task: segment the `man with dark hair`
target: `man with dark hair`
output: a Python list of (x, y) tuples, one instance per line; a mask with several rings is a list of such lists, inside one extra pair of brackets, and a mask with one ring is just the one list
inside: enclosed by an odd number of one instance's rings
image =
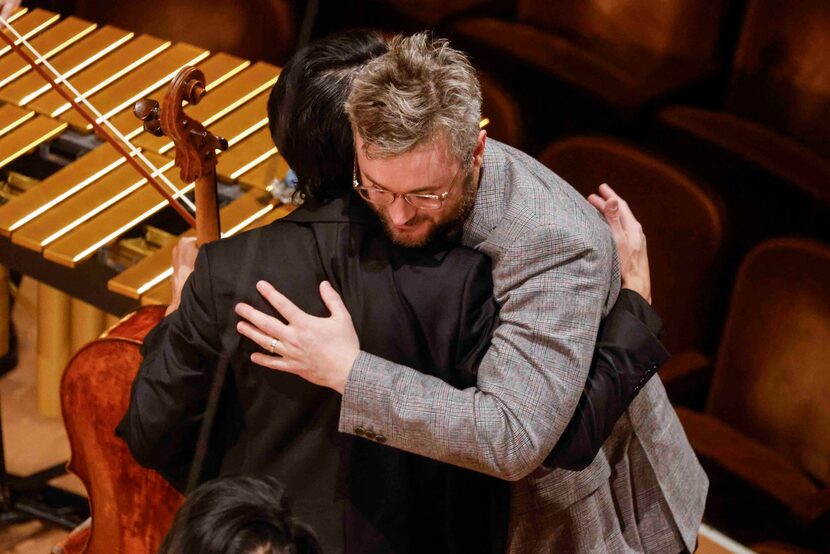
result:
[(287, 495), (281, 484), (272, 477), (239, 476), (212, 480), (201, 485), (189, 495), (177, 513), (172, 526), (158, 554), (323, 554), (312, 530), (306, 525), (293, 517), (289, 508)]
[[(315, 529), (326, 552), (499, 552), (504, 549), (507, 485), (502, 481), (383, 446), (387, 437), (368, 427), (361, 432), (370, 442), (337, 433), (340, 395), (287, 374), (270, 371), (256, 364), (263, 350), (274, 352), (274, 341), (240, 339), (236, 329), (252, 331), (233, 314), (233, 306), (240, 301), (265, 313), (272, 313), (262, 295), (266, 280), (279, 286), (301, 309), (321, 317), (329, 311), (319, 295), (317, 283), (327, 295), (336, 286), (352, 313), (350, 320), (364, 349), (420, 369), (461, 390), (477, 386), (477, 364), (488, 343), (497, 316), (487, 258), (441, 239), (415, 249), (395, 247), (385, 235), (375, 214), (340, 180), (351, 172), (353, 155), (350, 145), (330, 144), (328, 137), (350, 140), (349, 125), (340, 105), (355, 69), (386, 48), (379, 36), (354, 33), (322, 41), (302, 51), (288, 63), (272, 94), (269, 109), (275, 142), (299, 176), (299, 190), (309, 204), (267, 227), (211, 244), (201, 249), (178, 306), (145, 340), (145, 359), (133, 386), (130, 407), (119, 429), (139, 463), (157, 469), (180, 488), (193, 458), (194, 445), (218, 362), (227, 363), (228, 372), (202, 478), (239, 473), (273, 475), (286, 485), (295, 501), (296, 512)], [(608, 327), (570, 434), (552, 454), (550, 465), (576, 468), (589, 463), (620, 414), (666, 354), (655, 335), (660, 323), (640, 298), (639, 310), (620, 302), (618, 325)], [(325, 135), (297, 134), (297, 128), (310, 121), (328, 130)], [(332, 156), (331, 163), (318, 164), (308, 153)], [(327, 344), (318, 344), (319, 356), (326, 356)]]

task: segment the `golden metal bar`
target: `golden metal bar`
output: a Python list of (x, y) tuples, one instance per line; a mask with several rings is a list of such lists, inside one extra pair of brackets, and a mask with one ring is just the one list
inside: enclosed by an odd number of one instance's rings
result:
[[(217, 53), (199, 65), (205, 76), (207, 83), (206, 89), (209, 92), (249, 66), (250, 62), (237, 57), (222, 53)], [(133, 105), (128, 105), (109, 120), (122, 134), (131, 139), (143, 131), (143, 122), (136, 117), (133, 112)], [(168, 82), (145, 96), (161, 101), (168, 88)]]
[(71, 304), (70, 297), (63, 293), (40, 282), (38, 286), (37, 311), (37, 392), (38, 408), (41, 414), (48, 417), (60, 417), (59, 391), (62, 372), (71, 354), (71, 339), (70, 332)]
[[(208, 51), (183, 43), (179, 43), (166, 50), (154, 58), (99, 92), (86, 98), (106, 119), (131, 105), (163, 84), (168, 84), (183, 66), (197, 64), (209, 55)], [(92, 127), (77, 111), (69, 110), (60, 117), (74, 128), (87, 132), (92, 131)]]
[(67, 124), (42, 116), (38, 116), (30, 119), (7, 134), (0, 141), (0, 168), (35, 148), (40, 144), (47, 141), (65, 129)]
[(168, 278), (155, 286), (141, 297), (141, 305), (169, 305), (172, 300), (172, 279)]
[(113, 327), (120, 321), (121, 317), (107, 313), (105, 315), (105, 330), (111, 329)]
[(262, 190), (268, 190), (274, 180), (280, 180), (284, 179), (289, 167), (287, 163), (281, 155), (277, 155), (269, 158), (252, 169), (239, 176), (238, 181), (240, 184)]
[[(217, 88), (212, 94), (206, 96), (198, 105), (188, 106), (186, 110), (189, 116), (209, 126), (259, 94), (270, 89), (277, 79), (279, 74), (279, 68), (263, 62), (258, 62)], [(149, 150), (160, 153), (169, 152), (173, 147), (172, 141), (165, 137), (157, 137), (147, 134), (143, 134), (135, 139), (135, 144)]]
[[(59, 14), (40, 9), (35, 9), (20, 18), (14, 25), (16, 31), (24, 39), (28, 40), (60, 19)], [(4, 43), (4, 46), (0, 47), (0, 56), (7, 54), (12, 49), (9, 45)], [(4, 27), (2, 32), (8, 36), (11, 36), (10, 31)], [(21, 44), (21, 39), (14, 39), (15, 44)]]
[[(173, 268), (169, 268), (167, 274), (156, 283), (149, 283), (153, 285), (145, 293), (141, 295), (141, 305), (147, 305), (160, 304), (162, 305), (169, 304), (172, 298), (172, 280), (170, 277)], [(290, 204), (278, 205), (273, 209), (252, 221), (249, 221), (242, 231), (247, 231), (259, 227), (264, 226), (291, 213), (296, 207)], [(168, 254), (167, 261), (169, 267), (171, 258)]]
[[(107, 26), (98, 30), (55, 56), (50, 62), (52, 66), (73, 83), (72, 77), (84, 69), (88, 67), (131, 39), (135, 34), (115, 28)], [(49, 86), (40, 75), (30, 72), (0, 89), (0, 99), (20, 106), (51, 90)]]
[(0, 137), (11, 131), (30, 119), (35, 116), (35, 112), (7, 104), (1, 107), (0, 108)]
[(277, 156), (277, 150), (274, 145), (267, 127), (259, 130), (237, 144), (234, 148), (224, 152), (219, 156), (216, 171), (219, 176), (229, 181), (233, 182), (241, 175), (272, 157)]
[[(132, 71), (153, 58), (169, 47), (171, 43), (145, 34), (130, 41), (122, 47), (101, 59), (77, 74), (70, 81), (83, 97), (88, 97), (107, 86), (124, 75)], [(70, 108), (70, 104), (54, 90), (50, 90), (33, 101), (24, 102), (25, 106), (52, 117), (56, 117)]]
[(270, 91), (264, 91), (242, 106), (222, 118), (211, 127), (211, 132), (227, 140), (231, 148), (237, 143), (268, 124), (267, 107), (267, 102)]
[(103, 144), (85, 155), (79, 160), (64, 167), (43, 181), (37, 186), (4, 205), (0, 206), (0, 234), (7, 236), (21, 227), (54, 207), (78, 191), (88, 186), (107, 173), (127, 162), (108, 144)]
[(10, 341), (9, 343), (11, 326), (10, 299), (11, 293), (9, 279), (10, 277), (8, 267), (0, 265), (0, 357), (5, 356), (9, 353)]
[[(135, 299), (171, 274), (171, 260), (173, 248), (178, 241), (160, 248), (136, 264), (111, 279), (108, 283), (108, 288), (113, 291)], [(274, 201), (270, 194), (259, 191), (252, 191), (247, 193), (220, 209), (220, 218), (222, 237), (229, 236), (246, 227), (251, 220), (255, 220), (274, 210), (275, 206)], [(190, 230), (179, 237), (195, 236), (194, 230)]]
[(98, 338), (105, 328), (105, 317), (104, 312), (95, 307), (80, 300), (73, 298), (71, 301), (71, 341), (70, 350), (74, 355), (81, 347)]
[[(145, 184), (130, 195), (96, 216), (83, 223), (66, 235), (45, 248), (43, 254), (46, 259), (72, 267), (94, 255), (97, 250), (115, 240), (122, 234), (142, 222), (168, 205), (155, 189)], [(180, 191), (175, 198), (188, 193), (194, 188), (194, 184), (185, 184), (180, 181), (178, 167), (164, 173)]]
[[(70, 17), (53, 26), (30, 41), (31, 45), (47, 60), (95, 30), (98, 25), (75, 17)], [(20, 56), (7, 54), (0, 58), (0, 87), (3, 87), (27, 72), (32, 68)]]
[[(125, 164), (107, 173), (66, 200), (15, 232), (11, 237), (14, 243), (36, 251), (40, 251), (94, 217), (146, 185), (146, 180), (130, 166)], [(148, 160), (163, 171), (172, 166), (172, 161), (160, 156), (147, 153)]]

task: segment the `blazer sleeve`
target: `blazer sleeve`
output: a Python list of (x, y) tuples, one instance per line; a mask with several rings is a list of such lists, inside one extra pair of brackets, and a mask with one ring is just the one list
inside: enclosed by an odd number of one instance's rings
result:
[(613, 250), (610, 237), (589, 241), (579, 233), (561, 228), (544, 227), (521, 234), (494, 263), (495, 293), (501, 305), (500, 320), (478, 370), (477, 387), (458, 390), (437, 379), (361, 351), (356, 359), (345, 388), (341, 409), (340, 430), (346, 432), (369, 428), (382, 435), (388, 445), (508, 480), (519, 480), (538, 468), (552, 451), (572, 417), (586, 383), (603, 308), (610, 293)]
[(549, 468), (561, 468), (573, 471), (585, 469), (593, 461), (606, 438), (610, 435), (616, 423), (640, 391), (663, 363), (669, 358), (669, 354), (659, 339), (663, 332), (662, 322), (659, 316), (641, 296), (632, 290), (622, 289), (614, 306), (600, 327), (600, 331), (585, 388), (573, 417), (551, 453), (546, 459), (543, 465)]
[(215, 345), (219, 344), (206, 248), (202, 248), (197, 258), (194, 270), (183, 287), (180, 306), (147, 335), (143, 349), (144, 358), (132, 386), (129, 407), (116, 431), (125, 441), (137, 462), (143, 466), (157, 470), (180, 491), (185, 486), (208, 396), (219, 357)]

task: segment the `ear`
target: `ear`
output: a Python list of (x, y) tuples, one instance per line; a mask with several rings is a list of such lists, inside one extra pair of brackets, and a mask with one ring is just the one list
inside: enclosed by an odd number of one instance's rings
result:
[(473, 152), (473, 165), (476, 169), (480, 167), (483, 162), (483, 155), (484, 155), (487, 132), (484, 128), (479, 133), (477, 138), (476, 145)]

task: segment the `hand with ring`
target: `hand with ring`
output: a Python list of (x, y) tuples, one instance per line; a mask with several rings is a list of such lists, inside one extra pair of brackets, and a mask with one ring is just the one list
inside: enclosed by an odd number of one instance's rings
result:
[(235, 310), (241, 319), (237, 324), (238, 332), (255, 342), (262, 350), (251, 355), (251, 362), (268, 368), (295, 374), (314, 384), (330, 388), (342, 394), (353, 364), (360, 350), (359, 341), (350, 316), (340, 296), (328, 282), (321, 283), (320, 292), (323, 302), (331, 313), (330, 317), (315, 317), (304, 312), (267, 282), (259, 281), (256, 290), (286, 319), (285, 323), (244, 303), (237, 304)]

